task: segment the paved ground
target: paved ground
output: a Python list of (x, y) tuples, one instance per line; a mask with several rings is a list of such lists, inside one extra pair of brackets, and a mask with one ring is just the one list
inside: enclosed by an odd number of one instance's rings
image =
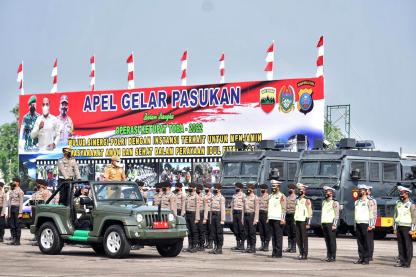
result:
[[(74, 246), (65, 246), (61, 255), (49, 256), (41, 254), (37, 247), (31, 246), (29, 240), (31, 236), (27, 228), (23, 232), (22, 246), (18, 247), (0, 243), (0, 276), (116, 276), (193, 276), (197, 274), (201, 276), (252, 276), (256, 275), (269, 276), (280, 274), (287, 276), (403, 276), (416, 276), (416, 260), (410, 269), (394, 268), (394, 258), (397, 254), (397, 246), (394, 240), (375, 241), (375, 261), (368, 266), (352, 264), (356, 259), (356, 240), (349, 238), (338, 238), (338, 258), (336, 263), (328, 263), (320, 261), (326, 254), (323, 239), (315, 237), (310, 238), (310, 258), (306, 261), (298, 261), (295, 254), (287, 254), (281, 259), (272, 259), (267, 257), (271, 253), (259, 252), (256, 255), (230, 252), (230, 247), (234, 246), (234, 237), (228, 233), (225, 237), (225, 249), (223, 255), (211, 255), (207, 253), (198, 253), (194, 254), (182, 253), (177, 258), (161, 258), (155, 249), (150, 247), (136, 251), (132, 251), (129, 258), (121, 260), (115, 260), (97, 256), (91, 249)], [(6, 234), (10, 233), (6, 229)]]

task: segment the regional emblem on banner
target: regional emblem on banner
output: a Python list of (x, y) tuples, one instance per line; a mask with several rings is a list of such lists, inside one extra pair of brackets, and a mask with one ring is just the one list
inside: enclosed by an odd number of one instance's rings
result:
[(295, 98), (295, 92), (294, 88), (290, 85), (288, 87), (284, 86), (280, 89), (279, 96), (279, 111), (286, 113), (288, 113), (294, 110)]
[(314, 104), (313, 99), (312, 94), (313, 96), (313, 90), (311, 89), (301, 89), (299, 92), (298, 110), (306, 115), (308, 113), (313, 110)]
[(272, 87), (266, 87), (261, 89), (260, 90), (260, 105), (264, 112), (269, 113), (273, 110), (276, 102), (276, 89)]

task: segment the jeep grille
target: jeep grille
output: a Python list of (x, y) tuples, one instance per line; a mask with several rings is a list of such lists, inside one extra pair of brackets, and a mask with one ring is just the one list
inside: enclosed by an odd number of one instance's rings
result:
[[(158, 214), (145, 214), (144, 217), (145, 217), (146, 227), (151, 228), (153, 227), (153, 222), (158, 221), (159, 221), (159, 219)], [(161, 217), (162, 221), (168, 221), (168, 214), (162, 214)]]

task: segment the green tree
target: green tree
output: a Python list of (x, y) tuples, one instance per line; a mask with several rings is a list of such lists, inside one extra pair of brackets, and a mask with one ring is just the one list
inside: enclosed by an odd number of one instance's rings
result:
[(332, 149), (336, 148), (336, 143), (341, 139), (345, 137), (345, 136), (339, 127), (326, 120), (325, 119), (324, 128), (324, 133), (325, 141), (326, 139), (329, 143), (328, 149)]
[(4, 181), (9, 182), (14, 176), (18, 176), (19, 167), (18, 158), (18, 117), (19, 113), (18, 104), (10, 111), (14, 114), (15, 118), (13, 122), (0, 125), (0, 168), (4, 175)]

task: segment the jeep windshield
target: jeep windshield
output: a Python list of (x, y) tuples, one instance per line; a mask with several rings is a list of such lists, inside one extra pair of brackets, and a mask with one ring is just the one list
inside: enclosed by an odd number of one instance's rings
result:
[(108, 184), (95, 184), (94, 189), (97, 201), (144, 201), (137, 185), (133, 184), (118, 184), (110, 183)]
[(222, 183), (225, 186), (233, 186), (236, 182), (240, 182), (244, 184), (252, 183), (256, 183), (259, 171), (260, 163), (256, 162), (224, 162), (224, 173)]

